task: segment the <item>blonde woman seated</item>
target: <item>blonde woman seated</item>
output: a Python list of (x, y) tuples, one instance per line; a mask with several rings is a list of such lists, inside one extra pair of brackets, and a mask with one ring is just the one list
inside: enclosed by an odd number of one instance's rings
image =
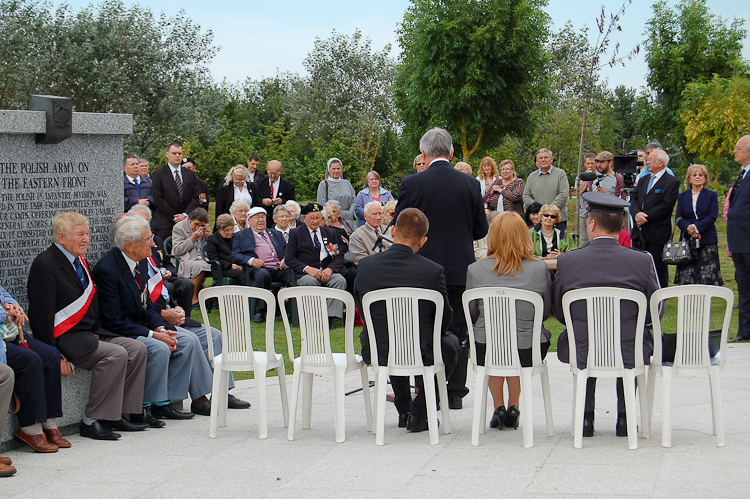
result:
[(539, 212), (541, 223), (538, 228), (534, 227), (527, 229), (532, 239), (534, 250), (534, 256), (544, 259), (556, 259), (560, 254), (577, 248), (570, 235), (559, 230), (555, 225), (560, 219), (560, 210), (555, 204), (548, 204), (542, 206)]
[[(229, 209), (229, 213), (233, 219), (234, 233), (250, 228), (247, 220), (250, 209), (250, 205), (246, 201), (241, 199), (242, 200), (237, 200), (232, 203)], [(216, 226), (218, 228), (218, 216)]]
[[(488, 252), (487, 259), (473, 263), (468, 267), (466, 289), (486, 287), (506, 287), (528, 290), (538, 293), (543, 299), (544, 304), (543, 319), (549, 318), (551, 311), (551, 278), (546, 264), (534, 258), (532, 243), (525, 222), (516, 212), (503, 212), (496, 217), (491, 224), (487, 236)], [(518, 428), (519, 418), (520, 379), (516, 377), (504, 377), (490, 376), (489, 381), (489, 388), (492, 395), (495, 409), (489, 427), (501, 429), (505, 427)], [(534, 312), (532, 304), (522, 302), (517, 305), (517, 336), (519, 357), (522, 367), (532, 367), (532, 335)], [(484, 366), (486, 351), (486, 337), (483, 305), (481, 301), (474, 300), (470, 307), (476, 345), (477, 363)], [(541, 356), (545, 358), (550, 342), (551, 333), (542, 326), (541, 337)], [(508, 388), (507, 405), (504, 398), (504, 385), (507, 381)]]

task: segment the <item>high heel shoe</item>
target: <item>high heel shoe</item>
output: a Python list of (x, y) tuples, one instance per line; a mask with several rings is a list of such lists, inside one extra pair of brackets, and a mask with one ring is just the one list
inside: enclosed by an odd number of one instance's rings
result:
[(507, 415), (506, 408), (503, 406), (499, 406), (494, 412), (490, 422), (490, 428), (497, 428), (502, 429), (504, 423), (505, 423)]
[(514, 405), (509, 408), (507, 416), (504, 423), (504, 427), (510, 427), (514, 429), (517, 429), (519, 425), (520, 410), (519, 410), (518, 406)]

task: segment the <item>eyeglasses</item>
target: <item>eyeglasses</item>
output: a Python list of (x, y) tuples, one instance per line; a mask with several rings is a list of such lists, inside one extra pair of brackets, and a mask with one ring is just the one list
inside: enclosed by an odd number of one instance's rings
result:
[(415, 164), (417, 165), (425, 165), (425, 162), (419, 162), (417, 163)]
[(702, 177), (705, 175), (702, 173), (695, 173), (691, 174), (691, 177)]
[(391, 211), (387, 212), (387, 215), (393, 216), (395, 215), (395, 211)]
[(546, 213), (542, 215), (543, 217), (550, 218), (556, 218), (556, 215), (552, 214), (551, 214)]
[(153, 235), (149, 238), (145, 239), (141, 239), (140, 242), (148, 243), (149, 244), (153, 242), (154, 240), (154, 235)]

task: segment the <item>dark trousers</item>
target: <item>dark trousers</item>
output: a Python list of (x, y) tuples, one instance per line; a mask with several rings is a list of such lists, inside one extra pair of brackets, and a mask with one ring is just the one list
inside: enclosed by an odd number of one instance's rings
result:
[(60, 370), (61, 354), (57, 349), (33, 338), (28, 335), (24, 335), (31, 350), (21, 347), (15, 342), (7, 342), (7, 364), (15, 371), (15, 389), (20, 401), (20, 408), (17, 414), (19, 425), (23, 427), (46, 422), (48, 418), (62, 417), (61, 374)]
[(186, 317), (189, 317), (192, 309), (192, 299), (194, 291), (194, 285), (192, 281), (188, 279), (174, 276), (169, 280), (165, 280), (164, 283), (171, 297), (174, 299), (178, 306), (182, 307), (186, 314)]
[[(280, 282), (287, 286), (291, 280), (291, 274), (288, 268), (283, 269), (261, 268), (252, 268), (250, 271), (250, 277), (253, 281), (253, 286), (265, 289), (271, 289), (271, 282)], [(263, 300), (256, 300), (255, 313), (262, 313), (265, 311), (266, 305)], [(245, 274), (243, 272), (243, 285), (248, 285), (244, 278)]]
[[(585, 405), (584, 412), (587, 418), (593, 419), (593, 417), (595, 406), (595, 400), (596, 378), (589, 378), (587, 381)], [(616, 381), (617, 403), (617, 408), (618, 414), (625, 415), (626, 411), (624, 393), (623, 382), (623, 378), (617, 378)]]
[(663, 244), (656, 244), (648, 242), (643, 242), (643, 249), (652, 255), (654, 262), (657, 275), (661, 287), (665, 288), (669, 286), (668, 269), (668, 265), (663, 262), (662, 259)]
[(448, 285), (447, 289), (449, 297), (449, 303), (453, 311), (452, 321), (448, 331), (454, 334), (459, 341), (460, 347), (456, 364), (451, 376), (448, 378), (447, 387), (449, 398), (455, 395), (463, 397), (470, 392), (466, 385), (469, 352), (468, 337), (468, 331), (465, 316), (463, 311), (462, 296), (466, 286), (462, 286)]
[(736, 253), (732, 252), (732, 259), (735, 266), (735, 277), (738, 289), (738, 306), (739, 310), (737, 338), (750, 339), (750, 253)]
[[(394, 393), (394, 403), (399, 414), (404, 414), (409, 413), (421, 419), (426, 419), (427, 415), (424, 381), (422, 376), (415, 376), (415, 386), (417, 390), (417, 396), (412, 400), (410, 385), (408, 376), (390, 376), (391, 383)], [(460, 346), (458, 339), (455, 335), (449, 333), (442, 336), (441, 341), (441, 349), (446, 372), (446, 377), (449, 378), (454, 371), (458, 357)], [(440, 394), (436, 383), (436, 395)]]

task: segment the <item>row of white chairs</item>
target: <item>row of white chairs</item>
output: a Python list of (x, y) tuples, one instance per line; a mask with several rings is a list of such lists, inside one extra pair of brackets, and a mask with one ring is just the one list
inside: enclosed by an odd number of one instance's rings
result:
[[(312, 388), (315, 373), (333, 375), (336, 442), (345, 442), (344, 376), (355, 369), (360, 372), (368, 431), (375, 433), (376, 444), (383, 445), (387, 382), (389, 375), (423, 376), (427, 401), (435, 400), (435, 377), (441, 400), (447, 401), (445, 370), (440, 349), (443, 296), (436, 291), (412, 288), (390, 288), (365, 294), (362, 313), (368, 329), (372, 359), (378, 358), (370, 309), (374, 303), (385, 302), (389, 337), (388, 365), (371, 364), (375, 375), (375, 413), (371, 406), (367, 365), (354, 351), (354, 298), (345, 291), (315, 287), (295, 287), (279, 290), (278, 299), (287, 337), (288, 353), (294, 367), (290, 412), (288, 407), (283, 355), (274, 350), (274, 324), (275, 296), (267, 290), (242, 286), (223, 286), (202, 290), (199, 295), (204, 324), (208, 324), (207, 300), (218, 298), (223, 345), (222, 353), (215, 355), (209, 341), (209, 355), (214, 367), (213, 395), (209, 436), (215, 439), (218, 428), (227, 425), (227, 385), (230, 371), (253, 371), (255, 376), (259, 439), (267, 438), (266, 373), (274, 368), (278, 371), (283, 417), (289, 440), (294, 439), (299, 387), (302, 380), (302, 429), (311, 428)], [(586, 380), (590, 377), (622, 377), (624, 382), (629, 449), (637, 449), (635, 383), (640, 393), (642, 435), (649, 438), (656, 376), (663, 375), (662, 445), (670, 448), (674, 375), (708, 375), (710, 380), (713, 424), (718, 447), (724, 445), (719, 372), (723, 371), (728, 331), (734, 299), (732, 291), (715, 286), (687, 285), (657, 290), (652, 296), (650, 306), (654, 335), (654, 353), (647, 373), (643, 357), (643, 339), (647, 300), (641, 292), (617, 288), (588, 288), (567, 292), (562, 300), (568, 332), (571, 371), (574, 377), (572, 432), (575, 447), (581, 449)], [(486, 430), (488, 376), (519, 376), (521, 383), (524, 447), (533, 447), (531, 379), (538, 374), (541, 378), (548, 436), (554, 436), (548, 369), (539, 349), (544, 305), (538, 293), (510, 288), (489, 287), (469, 290), (463, 294), (464, 313), (470, 318), (469, 303), (482, 299), (485, 317), (487, 353), (484, 366), (477, 365), (473, 327), (468, 320), (472, 363), (477, 371), (471, 441), (475, 447)], [(516, 302), (525, 301), (534, 307), (532, 367), (521, 367), (517, 349)], [(624, 368), (621, 349), (620, 311), (623, 300), (635, 303), (638, 309), (634, 368)], [(665, 300), (677, 298), (676, 352), (673, 364), (662, 363), (662, 331), (659, 311)], [(577, 368), (575, 340), (569, 305), (580, 300), (586, 302), (588, 326), (588, 356), (585, 370)], [(423, 366), (420, 346), (419, 301), (429, 301), (435, 305), (434, 342), (434, 365)], [(347, 311), (344, 325), (345, 353), (332, 352), (326, 300), (342, 300)], [(709, 331), (713, 297), (725, 301), (719, 355), (712, 357), (709, 351)], [(253, 349), (251, 300), (266, 301), (265, 351)], [(300, 324), (299, 355), (295, 355), (294, 342), (284, 301), (296, 299)], [(439, 444), (436, 403), (427, 403), (430, 444)], [(442, 403), (443, 434), (451, 433), (448, 403)]]

